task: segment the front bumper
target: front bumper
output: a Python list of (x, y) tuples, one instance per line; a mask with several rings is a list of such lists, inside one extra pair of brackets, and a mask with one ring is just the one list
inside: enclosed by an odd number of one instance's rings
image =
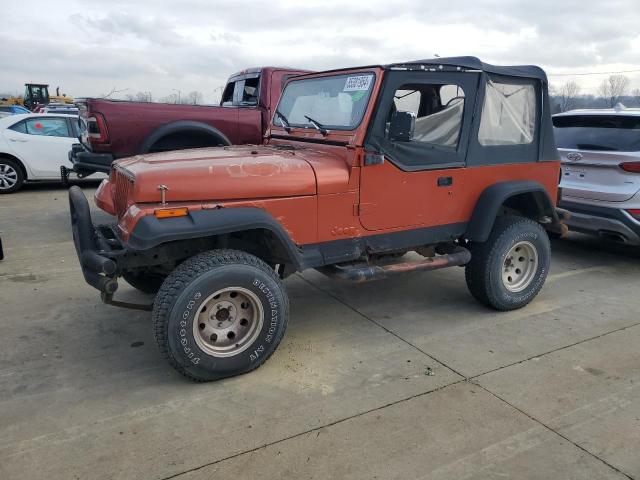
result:
[(73, 164), (72, 171), (77, 173), (79, 177), (83, 178), (96, 172), (109, 173), (114, 159), (113, 154), (95, 153), (88, 150), (80, 143), (72, 144), (72, 147), (68, 154), (70, 162)]
[(122, 247), (110, 227), (105, 225), (95, 226), (92, 221), (91, 214), (88, 202), (84, 194), (79, 187), (74, 186), (69, 189), (69, 197), (72, 233), (75, 246), (84, 277), (87, 283), (107, 295), (111, 295), (116, 291), (118, 286), (116, 277), (118, 268), (114, 253)]
[(561, 201), (559, 206), (571, 212), (571, 217), (565, 222), (570, 230), (590, 234), (594, 234), (598, 236), (630, 245), (640, 245), (640, 222), (636, 222), (623, 210), (615, 208), (593, 206), (573, 202)]

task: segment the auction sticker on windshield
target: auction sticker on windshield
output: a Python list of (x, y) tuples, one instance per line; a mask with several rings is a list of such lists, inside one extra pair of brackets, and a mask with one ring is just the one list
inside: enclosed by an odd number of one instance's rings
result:
[(369, 89), (373, 75), (359, 75), (357, 76), (349, 76), (346, 81), (343, 91), (365, 91)]

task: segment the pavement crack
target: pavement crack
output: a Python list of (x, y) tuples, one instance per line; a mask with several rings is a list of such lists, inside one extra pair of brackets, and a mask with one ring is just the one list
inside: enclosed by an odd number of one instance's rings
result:
[(416, 345), (405, 339), (375, 320), (360, 311), (329, 291), (325, 290), (309, 280), (300, 275), (298, 275), (301, 279), (318, 290), (334, 299), (351, 310), (358, 315), (367, 320), (398, 339), (409, 346), (413, 348), (434, 361), (442, 365), (464, 379), (468, 380), (467, 376), (459, 372), (455, 369), (422, 349)]
[(468, 377), (468, 380), (474, 380), (482, 376), (529, 361), (533, 359), (543, 357), (553, 353), (558, 352), (571, 347), (595, 340), (602, 337), (628, 329), (640, 326), (640, 321), (631, 325), (624, 326), (601, 334), (597, 335), (560, 347), (538, 354), (529, 357), (518, 361), (483, 372), (479, 374)]
[(528, 418), (534, 422), (573, 445), (580, 450), (584, 452), (630, 480), (636, 480), (635, 478), (624, 472), (589, 450), (573, 441), (569, 438), (523, 410), (508, 401), (484, 386), (476, 382), (471, 382), (492, 396)]
[(183, 475), (216, 465), (222, 462), (236, 458), (246, 454), (251, 454), (257, 451), (271, 446), (280, 444), (291, 439), (295, 439), (313, 432), (317, 432), (316, 439), (318, 438), (322, 429), (328, 428), (356, 418), (400, 404), (418, 398), (434, 393), (457, 384), (465, 383), (466, 379), (462, 378), (450, 383), (388, 403), (350, 416), (333, 421), (323, 425), (281, 438), (244, 451), (233, 454), (223, 458), (164, 477), (159, 478), (159, 480), (168, 480), (177, 478)]

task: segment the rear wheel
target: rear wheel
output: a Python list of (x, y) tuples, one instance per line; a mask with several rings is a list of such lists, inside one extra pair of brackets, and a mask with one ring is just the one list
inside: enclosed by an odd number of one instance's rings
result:
[(538, 294), (548, 274), (550, 259), (550, 244), (545, 230), (536, 222), (527, 218), (509, 215), (497, 218), (487, 242), (470, 244), (472, 257), (465, 270), (465, 274), (468, 287), (473, 296), (483, 304), (502, 311), (517, 309), (526, 305)]
[(0, 194), (6, 194), (13, 193), (22, 187), (25, 179), (21, 166), (14, 160), (7, 158), (0, 158)]
[(209, 381), (248, 372), (260, 366), (276, 349), (284, 334), (288, 318), (288, 300), (283, 284), (273, 269), (255, 256), (236, 250), (215, 250), (199, 254), (184, 262), (172, 272), (163, 284), (154, 302), (153, 315), (155, 337), (160, 349), (172, 366), (185, 376), (198, 381)]

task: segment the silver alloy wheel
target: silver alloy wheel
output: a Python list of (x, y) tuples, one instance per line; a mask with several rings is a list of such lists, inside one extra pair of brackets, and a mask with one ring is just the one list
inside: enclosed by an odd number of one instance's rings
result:
[(11, 165), (0, 163), (0, 190), (7, 190), (15, 186), (18, 180), (18, 173)]
[(516, 293), (521, 291), (528, 287), (535, 277), (537, 271), (539, 260), (539, 256), (536, 247), (531, 243), (527, 241), (522, 241), (513, 245), (506, 255), (503, 263), (502, 276), (502, 281), (505, 288), (511, 292)]
[(220, 290), (209, 296), (200, 306), (194, 317), (193, 326), (193, 335), (198, 346), (207, 354), (216, 357), (227, 357), (237, 355), (246, 349), (253, 343), (263, 327), (264, 321), (264, 313), (262, 305), (256, 294), (242, 287), (229, 287)]

